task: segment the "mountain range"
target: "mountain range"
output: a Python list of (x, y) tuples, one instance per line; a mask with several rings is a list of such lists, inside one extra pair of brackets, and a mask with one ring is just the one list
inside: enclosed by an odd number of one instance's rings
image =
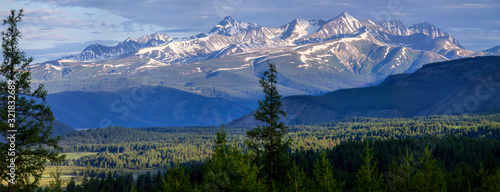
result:
[[(390, 76), (384, 81), (376, 86), (338, 90), (324, 95), (316, 96), (304, 95), (287, 97), (283, 99), (283, 110), (287, 113), (287, 117), (282, 119), (285, 124), (304, 124), (325, 123), (352, 117), (379, 117), (383, 118), (423, 116), (434, 115), (449, 115), (482, 114), (500, 113), (500, 56), (487, 56), (485, 57), (467, 58), (425, 65), (413, 73), (409, 74), (399, 74)], [(231, 126), (242, 127), (256, 126), (258, 123), (254, 121), (253, 113), (250, 113), (228, 124)]]
[[(213, 27), (209, 32), (183, 38), (172, 38), (165, 34), (156, 33), (135, 39), (129, 38), (115, 46), (91, 45), (78, 54), (32, 66), (33, 83), (44, 83), (50, 94), (65, 94), (71, 92), (80, 94), (105, 93), (119, 97), (116, 93), (133, 88), (153, 89), (159, 87), (175, 89), (175, 94), (194, 94), (207, 98), (219, 98), (238, 106), (244, 114), (256, 108), (257, 100), (263, 96), (258, 80), (267, 68), (267, 60), (277, 65), (279, 76), (278, 89), (283, 96), (300, 95), (321, 95), (340, 89), (372, 86), (380, 83), (392, 74), (412, 73), (425, 64), (462, 58), (489, 55), (500, 55), (499, 47), (477, 52), (466, 50), (453, 36), (429, 23), (420, 23), (407, 27), (400, 21), (387, 21), (375, 22), (368, 20), (358, 20), (347, 13), (343, 13), (329, 20), (312, 20), (296, 19), (279, 27), (264, 27), (257, 24), (237, 21), (228, 16)], [(93, 112), (93, 108), (77, 111), (65, 105), (61, 106), (56, 102), (55, 107), (67, 108), (65, 113), (70, 113), (76, 116)], [(144, 117), (142, 126), (151, 126), (160, 123)], [(206, 118), (216, 120), (216, 114), (223, 114), (215, 108), (213, 113), (208, 113)], [(167, 125), (192, 125), (169, 120)], [(159, 99), (166, 106), (174, 106), (173, 101)], [(56, 112), (56, 118), (61, 118), (67, 114)], [(199, 125), (213, 125), (214, 121), (208, 121)], [(142, 125), (123, 121), (122, 125)], [(236, 117), (222, 118), (226, 121)], [(87, 125), (96, 125), (95, 121)], [(71, 124), (65, 119), (64, 123)]]

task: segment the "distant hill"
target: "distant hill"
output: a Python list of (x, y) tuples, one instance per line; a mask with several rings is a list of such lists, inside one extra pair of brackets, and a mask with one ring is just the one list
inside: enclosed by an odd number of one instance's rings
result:
[(171, 88), (161, 87), (149, 87), (145, 88), (135, 88), (127, 89), (116, 92), (65, 92), (47, 95), (47, 101), (51, 106), (56, 119), (69, 125), (75, 128), (91, 128), (113, 126), (142, 127), (165, 126), (217, 125), (225, 122), (229, 122), (249, 112), (251, 110), (241, 105), (219, 98), (211, 98)]
[[(291, 96), (283, 99), (283, 108), (289, 115), (282, 120), (288, 124), (304, 124), (329, 122), (350, 117), (408, 117), (430, 115), (465, 114), (472, 113), (482, 114), (500, 113), (500, 56), (495, 56), (468, 58), (436, 63), (425, 65), (413, 73), (392, 75), (378, 85), (370, 87), (338, 90), (321, 96)], [(230, 126), (239, 126), (243, 127), (256, 125), (251, 113), (230, 123)]]
[(56, 120), (54, 122), (53, 120), (52, 131), (53, 133), (50, 135), (55, 136), (63, 135), (67, 133), (75, 132), (77, 131), (73, 128), (67, 125), (66, 124)]

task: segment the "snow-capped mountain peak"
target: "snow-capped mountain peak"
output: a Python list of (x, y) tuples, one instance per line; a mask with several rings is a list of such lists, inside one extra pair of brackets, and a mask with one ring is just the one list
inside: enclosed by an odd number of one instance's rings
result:
[(328, 21), (316, 32), (308, 37), (308, 39), (313, 41), (314, 43), (314, 39), (326, 39), (338, 36), (340, 36), (354, 33), (355, 31), (363, 26), (362, 23), (347, 13), (345, 12)]
[(290, 22), (286, 25), (281, 28), (285, 28), (280, 38), (281, 39), (288, 41), (292, 43), (300, 39), (305, 38), (319, 30), (321, 27), (325, 22), (324, 20), (306, 20), (298, 18), (296, 18)]
[(136, 41), (136, 40), (130, 37), (127, 38), (127, 39), (122, 42), (125, 43), (131, 41)]
[(230, 16), (226, 16), (224, 19), (219, 22), (219, 25), (224, 26), (234, 26), (234, 25), (236, 21)]
[(381, 27), (382, 27), (383, 31), (389, 34), (396, 36), (407, 36), (412, 34), (415, 33), (411, 31), (399, 20), (393, 20), (389, 21), (382, 21), (378, 22), (378, 26)]
[(357, 19), (356, 19), (348, 13), (347, 12), (343, 12), (336, 17), (337, 18), (341, 18), (351, 20), (356, 20), (357, 22)]
[[(350, 53), (356, 50), (350, 47), (355, 41), (385, 47), (405, 47), (413, 49), (434, 52), (447, 59), (458, 58), (473, 54), (474, 53), (464, 49), (453, 36), (429, 23), (421, 23), (407, 27), (400, 20), (384, 21), (376, 23), (369, 20), (358, 20), (346, 12), (344, 12), (329, 20), (308, 20), (297, 18), (279, 27), (261, 27), (254, 23), (236, 21), (230, 16), (225, 17), (206, 34), (202, 33), (198, 35), (185, 38), (172, 39), (167, 34), (156, 33), (135, 39), (129, 38), (115, 46), (111, 47), (95, 44), (89, 46), (81, 53), (73, 56), (62, 58), (77, 60), (94, 60), (112, 58), (129, 53), (141, 58), (152, 58), (161, 62), (176, 63), (182, 63), (219, 58), (234, 54), (262, 49), (272, 49), (305, 45), (330, 41), (342, 42), (342, 38), (346, 40), (344, 50), (338, 43), (334, 43), (336, 51), (345, 50)], [(360, 36), (367, 37), (361, 41), (352, 37)], [(389, 48), (384, 48), (384, 55), (389, 55)]]
[(156, 33), (138, 38), (136, 41), (141, 44), (145, 44), (151, 41), (152, 40), (164, 42), (167, 42), (171, 40), (171, 39), (167, 34), (163, 34), (156, 32)]
[(233, 35), (241, 31), (249, 30), (250, 29), (260, 27), (255, 23), (250, 23), (235, 21), (231, 16), (227, 16), (216, 25), (209, 31), (209, 34), (219, 34), (229, 36)]
[(158, 32), (135, 39), (130, 37), (114, 46), (106, 46), (96, 43), (90, 45), (84, 49), (81, 53), (61, 58), (80, 61), (91, 60), (98, 60), (112, 58), (119, 56), (123, 54), (132, 52), (137, 50), (141, 48), (148, 47), (156, 46), (167, 43), (173, 41), (168, 35), (159, 33)]
[(357, 19), (353, 17), (349, 14), (346, 12), (344, 12), (342, 13), (336, 17), (331, 21), (329, 23), (335, 24), (340, 29), (339, 32), (342, 33), (346, 34), (347, 33), (351, 33), (358, 29), (362, 27), (362, 25)]

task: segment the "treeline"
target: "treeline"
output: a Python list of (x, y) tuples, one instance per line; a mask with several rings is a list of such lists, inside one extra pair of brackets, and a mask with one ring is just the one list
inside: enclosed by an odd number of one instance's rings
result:
[[(288, 168), (281, 183), (274, 187), (280, 191), (343, 191), (347, 190), (366, 191), (500, 191), (500, 141), (491, 139), (480, 139), (453, 135), (444, 137), (431, 136), (427, 137), (398, 139), (354, 141), (343, 143), (335, 147), (322, 150), (307, 150), (297, 149), (289, 154)], [(164, 172), (140, 174), (134, 181), (132, 174), (120, 175), (115, 173), (101, 174), (89, 178), (85, 176), (82, 183), (77, 185), (72, 181), (66, 186), (66, 191), (76, 191), (80, 192), (93, 191), (141, 191), (145, 192), (164, 191), (262, 191), (269, 188), (264, 181), (260, 174), (263, 170), (251, 161), (254, 155), (226, 140), (218, 138), (215, 143), (215, 154), (201, 165), (177, 164)]]
[[(177, 161), (184, 163), (198, 161), (203, 161), (213, 154), (215, 134), (219, 128), (211, 127), (165, 128), (154, 128), (134, 129), (118, 127), (87, 130), (66, 134), (61, 141), (63, 152), (99, 152), (95, 155), (85, 156), (75, 160), (66, 160), (63, 165), (123, 169), (167, 168)], [(298, 125), (290, 126), (287, 137), (292, 138), (291, 149), (307, 150), (333, 147), (345, 142), (354, 141), (362, 141), (368, 139), (385, 140), (412, 137), (443, 136), (453, 134), (476, 138), (483, 138), (500, 139), (500, 114), (479, 116), (440, 116), (386, 119), (376, 118), (353, 118), (342, 121), (324, 124), (310, 125)], [(245, 140), (244, 136), (246, 129), (240, 128), (228, 128), (228, 139), (236, 139), (239, 146), (243, 146)]]
[(298, 125), (290, 126), (288, 135), (295, 141), (291, 148), (315, 149), (334, 146), (343, 142), (364, 140), (369, 138), (372, 139), (383, 140), (395, 138), (437, 136), (442, 136), (454, 134), (477, 138), (483, 138), (500, 139), (500, 114), (493, 114), (491, 115), (453, 116), (431, 116), (425, 117), (403, 118), (351, 118), (341, 121), (329, 123), (313, 125)]
[(201, 161), (206, 159), (211, 153), (213, 146), (209, 146), (210, 143), (204, 144), (190, 144), (173, 146), (169, 143), (135, 143), (127, 145), (130, 147), (121, 147), (111, 148), (110, 152), (108, 147), (106, 150), (95, 155), (81, 157), (75, 160), (69, 160), (64, 164), (71, 165), (93, 167), (112, 168), (116, 168), (120, 169), (124, 168), (133, 169), (160, 168), (168, 168), (176, 159), (183, 162), (192, 161)]

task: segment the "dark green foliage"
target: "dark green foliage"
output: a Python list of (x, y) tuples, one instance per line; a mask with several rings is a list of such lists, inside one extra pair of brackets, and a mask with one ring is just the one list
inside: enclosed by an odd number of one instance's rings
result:
[(189, 180), (189, 174), (188, 176), (186, 172), (184, 166), (177, 164), (177, 165), (173, 167), (168, 169), (165, 176), (162, 180), (163, 185), (162, 183), (163, 191), (166, 192), (174, 191), (179, 192), (183, 192), (192, 191), (192, 186), (190, 181)]
[[(64, 135), (60, 142), (63, 152), (98, 152), (98, 155), (85, 156), (75, 160), (68, 160), (63, 164), (68, 165), (97, 167), (119, 169), (125, 168), (134, 169), (154, 168), (159, 169), (168, 168), (176, 157), (182, 163), (206, 160), (214, 151), (214, 140), (219, 127), (153, 128), (133, 129), (127, 128), (111, 127), (96, 129), (84, 130)], [(381, 119), (375, 118), (353, 118), (342, 121), (327, 124), (291, 126), (287, 135), (295, 140), (291, 144), (291, 149), (307, 149), (330, 148), (346, 142), (370, 139), (385, 140), (396, 138), (435, 136), (441, 137), (450, 134), (461, 134), (468, 137), (500, 139), (500, 114), (480, 116), (440, 116), (409, 118)], [(470, 153), (471, 155), (458, 155), (455, 146), (441, 145), (432, 147), (435, 157), (450, 157), (439, 159), (450, 165), (454, 166), (449, 169), (454, 170), (456, 164), (461, 161), (474, 162), (476, 157), (487, 160), (489, 155), (498, 156), (500, 152), (494, 150), (495, 146), (485, 143), (486, 153), (482, 153), (469, 147), (472, 143), (465, 139), (459, 152)], [(382, 164), (379, 170), (385, 170), (392, 160), (391, 154), (395, 153), (393, 146), (387, 144), (379, 149), (375, 145), (374, 154), (385, 153), (378, 161)], [(226, 128), (228, 139), (238, 139), (238, 146), (242, 147), (246, 129)], [(360, 168), (358, 167), (344, 167), (350, 165), (361, 166), (362, 161), (350, 158), (351, 163), (335, 164), (343, 170)], [(312, 170), (313, 162), (293, 160), (301, 167), (308, 166), (312, 168), (304, 171)], [(360, 150), (364, 147), (359, 145)], [(486, 161), (492, 163), (495, 161)]]
[(259, 171), (261, 168), (251, 162), (253, 155), (244, 153), (241, 149), (239, 149), (236, 142), (233, 146), (229, 145), (226, 136), (223, 126), (221, 131), (217, 132), (217, 137), (215, 140), (215, 148), (213, 156), (205, 164), (203, 176), (203, 181), (204, 189), (208, 191), (265, 191), (266, 187), (263, 183), (263, 179), (258, 176)]
[(344, 186), (344, 183), (342, 182), (337, 181), (334, 177), (334, 172), (333, 167), (328, 159), (325, 151), (321, 151), (320, 154), (320, 158), (314, 165), (313, 176), (314, 174), (314, 189), (317, 191), (339, 192), (343, 190)]
[(433, 157), (431, 150), (429, 146), (424, 149), (423, 156), (419, 160), (421, 167), (420, 169), (416, 171), (415, 175), (413, 176), (415, 181), (415, 186), (419, 186), (414, 191), (420, 191), (424, 192), (429, 191), (446, 191), (446, 183), (443, 172), (440, 169), (436, 163), (437, 162)]
[(370, 192), (381, 191), (385, 191), (385, 182), (383, 178), (383, 175), (379, 172), (378, 167), (378, 163), (374, 156), (373, 151), (372, 153), (373, 147), (369, 147), (369, 142), (366, 142), (366, 146), (364, 149), (364, 154), (362, 157), (364, 163), (361, 167), (356, 173), (356, 184), (355, 189), (358, 191), (366, 191)]
[(76, 187), (76, 185), (73, 177), (70, 182), (67, 184), (66, 188), (66, 192), (76, 192), (77, 188)]
[(257, 155), (256, 160), (258, 165), (263, 165), (263, 171), (268, 180), (267, 183), (271, 188), (271, 190), (275, 189), (275, 185), (281, 185), (285, 180), (287, 167), (289, 163), (288, 156), (288, 151), (290, 147), (291, 138), (285, 138), (288, 128), (280, 120), (280, 116), (286, 116), (286, 114), (281, 108), (281, 95), (279, 95), (277, 88), (277, 75), (276, 66), (268, 61), (269, 70), (264, 72), (263, 76), (259, 82), (265, 95), (265, 100), (259, 100), (259, 107), (254, 114), (255, 120), (264, 124), (258, 126), (247, 132), (247, 146), (251, 149), (255, 151)]
[[(38, 88), (32, 91), (30, 86), (31, 80), (30, 64), (34, 59), (30, 57), (28, 58), (24, 52), (19, 49), (20, 32), (17, 28), (18, 23), (22, 22), (23, 13), (22, 9), (16, 14), (16, 10), (11, 10), (10, 16), (3, 20), (3, 25), (7, 25), (6, 31), (2, 32), (2, 47), (3, 61), (0, 67), (0, 140), (0, 150), (3, 151), (0, 160), (0, 167), (5, 168), (11, 164), (10, 159), (14, 156), (8, 156), (7, 152), (10, 147), (10, 143), (5, 142), (10, 135), (7, 131), (11, 129), (18, 130), (15, 134), (15, 184), (9, 187), (16, 191), (35, 191), (40, 180), (42, 172), (48, 161), (55, 162), (61, 161), (65, 157), (59, 157), (58, 152), (59, 148), (57, 139), (50, 137), (52, 126), (54, 118), (49, 106), (46, 105), (45, 99), (47, 92), (41, 84)], [(5, 170), (0, 173), (0, 182), (4, 182), (10, 179)], [(8, 112), (8, 105), (15, 107), (15, 112)], [(2, 185), (1, 190), (7, 190), (7, 186)], [(51, 151), (47, 150), (47, 146), (56, 149)], [(14, 120), (7, 114), (15, 115)], [(15, 99), (9, 99), (8, 96), (13, 96)], [(14, 127), (11, 127), (9, 123), (13, 123)], [(16, 101), (13, 106), (12, 101)]]
[(310, 184), (306, 174), (303, 168), (299, 168), (296, 164), (293, 164), (293, 165), (288, 172), (288, 184), (286, 188), (285, 187), (285, 191), (296, 192), (300, 192), (309, 190)]
[(412, 154), (409, 153), (408, 149), (407, 147), (406, 152), (403, 157), (402, 161), (399, 165), (399, 167), (395, 161), (390, 167), (389, 180), (390, 187), (392, 191), (446, 191), (446, 182), (443, 173), (437, 165), (435, 159), (433, 158), (431, 150), (428, 145), (423, 151), (423, 157), (419, 158), (418, 162), (416, 162)]
[[(448, 164), (444, 163), (447, 157), (429, 149), (443, 148), (445, 146), (453, 146), (457, 149), (469, 147), (469, 150), (456, 153), (460, 156), (469, 156), (470, 151), (475, 151), (479, 154), (500, 150), (500, 141), (488, 139), (478, 139), (463, 137), (449, 136), (442, 138), (409, 138), (397, 140), (374, 141), (370, 150), (366, 149), (367, 141), (362, 142), (358, 141), (347, 142), (319, 153), (314, 150), (297, 150), (289, 155), (297, 166), (290, 167), (287, 176), (287, 185), (282, 188), (277, 188), (278, 191), (293, 191), (297, 188), (301, 191), (307, 191), (340, 190), (339, 187), (331, 187), (327, 189), (323, 186), (342, 186), (345, 182), (345, 190), (356, 190), (359, 186), (357, 174), (367, 171), (363, 167), (368, 156), (374, 158), (369, 162), (375, 161), (379, 162), (372, 170), (379, 169), (387, 175), (382, 183), (388, 183), (390, 187), (385, 190), (400, 191), (443, 191), (468, 191), (469, 189), (479, 191), (494, 191), (499, 188), (500, 164), (500, 155), (487, 155), (491, 158), (476, 158), (472, 161), (462, 161), (457, 164), (452, 161)], [(219, 134), (216, 147), (217, 152), (228, 152), (224, 154), (215, 154), (200, 167), (194, 168), (203, 170), (203, 181), (193, 180), (190, 169), (191, 165), (177, 165), (171, 169), (170, 181), (177, 181), (189, 187), (176, 189), (189, 190), (196, 190), (196, 186), (203, 191), (265, 191), (266, 186), (258, 176), (258, 170), (247, 156), (245, 161), (237, 161), (234, 154), (235, 145), (224, 144), (224, 134)], [(105, 188), (106, 183), (115, 183), (114, 191), (146, 191), (147, 187), (140, 183), (145, 183), (148, 173), (137, 175), (137, 182), (133, 182), (132, 175), (119, 175), (112, 181), (109, 173), (105, 175), (100, 175), (100, 180), (93, 176), (89, 181), (77, 186), (85, 191), (99, 191)], [(162, 175), (159, 180), (157, 175), (153, 175), (151, 186), (159, 185), (162, 179), (168, 180)], [(164, 191), (166, 186), (171, 187), (175, 182), (162, 186), (156, 190)], [(401, 179), (395, 182), (389, 176), (389, 172)], [(214, 161), (215, 157), (222, 159), (224, 161)], [(246, 156), (239, 148), (239, 155)], [(367, 155), (369, 150), (373, 155)], [(397, 189), (391, 183), (396, 183)], [(254, 179), (254, 181), (240, 178)], [(412, 183), (410, 187), (406, 183)], [(243, 167), (250, 167), (250, 170)], [(254, 183), (252, 186), (247, 183)]]
[(62, 187), (62, 183), (61, 172), (59, 169), (55, 171), (57, 172), (51, 172), (51, 176), (54, 180), (50, 182), (50, 187), (47, 188), (46, 191), (48, 190), (52, 192), (61, 192), (63, 191)]
[[(358, 177), (357, 173), (362, 172), (366, 157), (371, 156), (376, 165), (371, 163), (372, 170), (377, 169), (386, 176), (383, 181), (388, 190), (394, 189), (394, 179), (388, 178), (392, 162), (394, 175), (404, 178), (405, 173), (409, 173), (409, 183), (433, 191), (444, 189), (439, 178), (444, 178), (447, 191), (475, 190), (480, 191), (496, 191), (499, 185), (497, 181), (500, 173), (500, 143), (498, 135), (500, 115), (488, 115), (484, 116), (441, 116), (392, 119), (354, 118), (338, 122), (320, 125), (292, 126), (288, 135), (296, 140), (292, 145), (295, 150), (288, 153), (292, 163), (287, 169), (285, 184), (274, 188), (279, 191), (295, 191), (294, 183), (303, 191), (316, 190), (314, 165), (322, 160), (321, 154), (317, 152), (318, 148), (325, 147), (326, 161), (332, 168), (329, 174), (339, 183), (345, 183), (345, 190), (356, 190)], [(82, 131), (65, 135), (65, 142), (72, 143), (76, 140), (86, 144), (68, 145), (63, 148), (69, 151), (93, 151), (101, 153), (95, 156), (81, 158), (74, 164), (87, 164), (98, 165), (102, 162), (111, 162), (118, 161), (121, 155), (124, 167), (136, 167), (135, 159), (140, 158), (140, 162), (155, 161), (160, 153), (152, 153), (164, 150), (185, 160), (183, 164), (176, 164), (184, 170), (183, 178), (187, 178), (191, 190), (212, 191), (234, 190), (239, 191), (263, 191), (272, 187), (263, 184), (264, 178), (260, 171), (260, 167), (252, 160), (256, 154), (244, 147), (240, 137), (246, 133), (244, 129), (229, 128), (222, 131), (218, 128), (210, 127), (164, 128), (131, 129), (111, 128)], [(150, 175), (149, 180), (147, 174), (139, 174), (135, 183), (132, 178), (115, 168), (113, 163), (107, 163), (114, 171), (114, 189), (118, 191), (153, 191), (164, 190), (161, 180), (166, 177), (161, 174)], [(105, 164), (100, 168), (90, 168), (80, 173), (81, 177), (90, 176), (86, 184), (76, 186), (85, 191), (101, 190), (105, 188), (109, 173), (103, 172)], [(367, 142), (370, 142), (370, 150), (373, 155), (367, 155)], [(90, 184), (94, 177), (101, 178), (98, 183)], [(398, 182), (399, 189), (404, 190), (404, 182)], [(411, 187), (409, 191), (419, 191), (419, 187)], [(145, 186), (150, 179), (151, 189)], [(166, 167), (170, 167), (171, 163), (161, 163)], [(429, 183), (429, 178), (437, 182)], [(460, 133), (464, 136), (454, 136)], [(200, 160), (194, 160), (197, 155)]]
[(479, 190), (480, 191), (500, 191), (500, 168), (496, 168), (495, 170), (487, 170), (483, 169), (483, 166), (481, 166), (479, 172), (478, 170), (478, 174), (481, 179), (481, 186)]

